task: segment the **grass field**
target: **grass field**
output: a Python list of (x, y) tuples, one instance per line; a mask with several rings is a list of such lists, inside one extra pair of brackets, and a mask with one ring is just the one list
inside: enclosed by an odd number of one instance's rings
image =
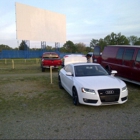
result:
[(14, 69), (18, 70), (19, 68), (20, 70), (23, 69), (21, 70), (26, 69), (35, 69), (39, 67), (40, 67), (40, 59), (38, 58), (34, 58), (36, 59), (0, 59), (0, 69), (9, 70)]
[(53, 69), (53, 84), (50, 84), (50, 78), (49, 69), (42, 73), (40, 68), (37, 63), (35, 69), (3, 69), (0, 70), (0, 119), (1, 117), (0, 126), (0, 139), (33, 139), (37, 138), (60, 139), (75, 139), (73, 138), (82, 139), (96, 139), (100, 138), (113, 139), (113, 138), (118, 139), (122, 138), (127, 139), (140, 139), (140, 128), (139, 124), (140, 120), (140, 87), (133, 84), (127, 83), (129, 94), (128, 101), (124, 104), (120, 105), (95, 107), (82, 105), (78, 106), (73, 105), (71, 96), (63, 89), (59, 89), (58, 82), (58, 74), (57, 70)]
[[(35, 58), (34, 60), (28, 60), (28, 62), (24, 65), (21, 64), (25, 61), (21, 60), (19, 65), (23, 66), (18, 69), (0, 69), (0, 76), (4, 75), (5, 76), (1, 78), (0, 83), (0, 90), (1, 88), (0, 97), (0, 108), (6, 110), (3, 108), (8, 108), (8, 107), (10, 103), (10, 107), (20, 107), (16, 104), (23, 102), (24, 102), (28, 104), (30, 103), (29, 107), (33, 107), (39, 104), (40, 106), (43, 105), (46, 107), (50, 105), (59, 106), (64, 106), (64, 102), (68, 102), (68, 100), (70, 104), (70, 99), (68, 93), (67, 93), (63, 90), (59, 89), (58, 84), (58, 69), (53, 69), (53, 84), (50, 84), (50, 77), (49, 73), (50, 71), (48, 68), (43, 74), (41, 71), (40, 64), (36, 62)], [(140, 98), (140, 86), (134, 84), (128, 83), (126, 83), (128, 87), (129, 95), (129, 99), (127, 104), (134, 102), (135, 104), (139, 104)], [(9, 75), (13, 75), (12, 78), (7, 76)], [(22, 76), (22, 74), (27, 74), (27, 76)], [(37, 74), (34, 76), (30, 75), (31, 74)], [(38, 76), (35, 76), (38, 75), (38, 74), (42, 74)], [(46, 101), (47, 99), (47, 104), (45, 103)], [(59, 102), (57, 105), (57, 101)], [(31, 63), (32, 65), (29, 64)], [(31, 98), (32, 100), (29, 99)]]

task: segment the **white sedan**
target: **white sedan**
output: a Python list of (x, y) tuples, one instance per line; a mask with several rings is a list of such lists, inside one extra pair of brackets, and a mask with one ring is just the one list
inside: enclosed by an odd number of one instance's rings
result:
[(112, 71), (110, 75), (100, 64), (94, 63), (76, 63), (74, 64), (69, 64), (62, 68), (59, 72), (59, 87), (64, 89), (73, 97), (73, 101), (74, 105), (82, 104), (96, 106), (104, 105), (119, 104), (125, 103), (128, 99), (128, 92), (126, 84), (121, 80), (117, 78), (114, 76), (117, 71)]

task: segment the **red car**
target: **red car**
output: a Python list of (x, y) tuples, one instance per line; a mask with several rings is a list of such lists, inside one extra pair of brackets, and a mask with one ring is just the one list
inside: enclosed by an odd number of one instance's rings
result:
[(52, 67), (57, 68), (62, 65), (62, 61), (57, 53), (53, 52), (47, 52), (43, 53), (41, 60), (41, 64), (42, 72), (44, 72), (46, 68), (50, 68), (50, 66), (54, 66)]

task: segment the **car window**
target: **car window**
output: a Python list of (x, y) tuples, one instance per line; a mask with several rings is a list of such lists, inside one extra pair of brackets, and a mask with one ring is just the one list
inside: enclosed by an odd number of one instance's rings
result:
[(119, 48), (119, 50), (118, 50), (116, 58), (118, 59), (122, 59), (124, 51), (124, 48)]
[(59, 58), (58, 54), (52, 53), (45, 53), (47, 54), (43, 54), (43, 58), (46, 59), (44, 58), (49, 59), (58, 59)]
[(93, 54), (96, 55), (100, 55), (100, 47), (96, 46), (94, 49), (94, 50)]
[(134, 49), (126, 49), (124, 56), (124, 60), (132, 60), (134, 52)]
[(75, 76), (77, 77), (90, 76), (95, 76), (108, 75), (107, 71), (101, 66), (99, 65), (82, 65), (78, 66), (75, 66), (74, 68), (75, 72)]
[(138, 62), (140, 62), (140, 51), (139, 49), (136, 60)]
[(64, 69), (65, 69), (66, 72), (71, 72), (73, 75), (73, 70), (71, 65), (66, 65)]

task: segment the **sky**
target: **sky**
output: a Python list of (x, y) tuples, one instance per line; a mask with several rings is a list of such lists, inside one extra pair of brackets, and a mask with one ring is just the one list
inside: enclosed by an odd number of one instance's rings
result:
[[(66, 41), (70, 40), (74, 43), (83, 43), (87, 46), (89, 46), (92, 39), (98, 39), (103, 38), (109, 35), (113, 32), (117, 34), (120, 33), (128, 37), (133, 35), (139, 37), (140, 37), (140, 0), (16, 0), (18, 1), (12, 0), (0, 0), (0, 44), (8, 45), (13, 48), (19, 47), (20, 40), (16, 40), (16, 27), (15, 4), (16, 2), (43, 9), (62, 14), (66, 15)], [(41, 43), (38, 41), (30, 41), (30, 47), (37, 48), (41, 46)], [(46, 41), (46, 45), (49, 45)], [(62, 45), (64, 44), (60, 44), (60, 46)]]

